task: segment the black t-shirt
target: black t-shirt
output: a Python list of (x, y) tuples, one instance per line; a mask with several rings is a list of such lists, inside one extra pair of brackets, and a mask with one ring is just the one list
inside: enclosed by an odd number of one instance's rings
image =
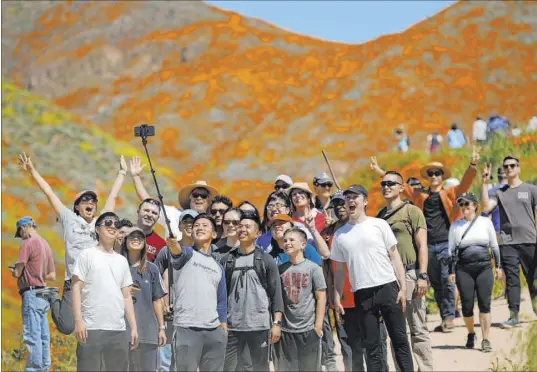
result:
[(434, 244), (448, 241), (450, 222), (448, 217), (444, 209), (439, 192), (430, 193), (429, 197), (425, 200), (423, 213), (425, 217), (427, 226), (428, 244)]

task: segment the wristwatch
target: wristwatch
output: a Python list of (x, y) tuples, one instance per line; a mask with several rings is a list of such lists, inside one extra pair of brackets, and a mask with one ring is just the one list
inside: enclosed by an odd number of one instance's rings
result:
[(427, 273), (421, 273), (419, 274), (418, 275), (418, 279), (427, 280), (428, 280), (428, 276)]
[(273, 323), (273, 325), (281, 326), (282, 323), (281, 320), (274, 320)]

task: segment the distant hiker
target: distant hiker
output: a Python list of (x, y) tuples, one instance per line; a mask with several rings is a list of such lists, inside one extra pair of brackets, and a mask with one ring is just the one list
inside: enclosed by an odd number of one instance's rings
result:
[[(118, 233), (119, 219), (113, 212), (105, 212), (99, 216), (95, 224), (95, 231), (98, 241), (98, 245), (92, 248), (83, 250), (77, 258), (72, 273), (72, 298), (75, 327), (74, 333), (77, 340), (77, 371), (100, 371), (104, 361), (104, 371), (125, 371), (128, 367), (128, 360), (129, 348), (134, 349), (138, 346), (138, 339), (137, 326), (131, 293), (131, 287), (133, 283), (127, 259), (113, 250), (113, 246)], [(130, 335), (126, 334), (125, 318), (130, 325)]]
[(402, 126), (400, 126), (396, 128), (394, 132), (395, 138), (397, 142), (396, 148), (398, 152), (404, 153), (408, 152), (409, 148), (409, 138), (404, 129)]
[(505, 274), (508, 305), (510, 313), (509, 319), (502, 324), (502, 328), (518, 327), (520, 323), (519, 313), (520, 309), (520, 266), (526, 279), (532, 302), (533, 311), (537, 314), (537, 303), (536, 268), (537, 260), (535, 259), (537, 235), (535, 212), (537, 204), (537, 186), (521, 181), (519, 176), (521, 169), (519, 159), (512, 156), (506, 156), (503, 161), (503, 167), (508, 183), (497, 189), (489, 199), (488, 192), (492, 165), (485, 166), (482, 176), (483, 180), (481, 199), (484, 212), (488, 212), (498, 206), (500, 214), (500, 251), (502, 264)]
[(443, 140), (443, 138), (437, 131), (433, 131), (432, 134), (428, 135), (427, 138), (427, 152), (430, 153), (434, 153), (439, 151)]
[(277, 191), (281, 191), (285, 192), (293, 183), (293, 180), (288, 175), (282, 174), (278, 176), (277, 176), (274, 182), (274, 190)]
[(276, 371), (320, 371), (321, 340), (324, 314), (326, 305), (326, 285), (322, 270), (319, 266), (304, 258), (303, 251), (307, 243), (306, 233), (295, 227), (285, 233), (284, 244), (290, 260), (279, 268), (284, 300), (284, 307), (283, 320), (281, 324), (282, 331), (280, 340), (275, 346), (274, 365)]
[(36, 231), (36, 224), (31, 217), (27, 216), (17, 220), (15, 238), (23, 239), (15, 266), (10, 268), (12, 272), (12, 276), (17, 279), (17, 287), (22, 299), (22, 311), (23, 341), (28, 352), (25, 371), (48, 371), (51, 365), (50, 346), (50, 334), (47, 313), (50, 307), (47, 301), (37, 294), (45, 290), (47, 280), (54, 281), (56, 277), (53, 255), (49, 245)]
[[(66, 207), (34, 167), (30, 158), (24, 153), (18, 156), (21, 168), (29, 173), (46, 196), (57, 215), (63, 230), (63, 236), (65, 248), (65, 278), (61, 302), (58, 297), (58, 289), (52, 288), (39, 294), (50, 302), (52, 318), (58, 330), (63, 334), (68, 335), (72, 333), (75, 327), (72, 308), (71, 283), (71, 277), (75, 262), (80, 253), (97, 245), (97, 240), (95, 230), (95, 224), (97, 212), (97, 196), (95, 192), (90, 190), (85, 190), (75, 195), (73, 211)], [(120, 161), (120, 169), (101, 213), (114, 211), (116, 199), (124, 180), (126, 173), (127, 165), (122, 155)]]
[(522, 133), (522, 129), (517, 125), (519, 124), (515, 124), (511, 127), (510, 136), (515, 138), (520, 136)]
[(526, 129), (527, 132), (530, 132), (537, 131), (537, 116), (534, 116), (530, 119), (529, 120)]
[[(207, 212), (213, 198), (220, 194), (215, 188), (210, 186), (204, 181), (197, 181), (194, 183), (181, 188), (178, 194), (178, 199), (181, 209), (167, 205), (163, 205), (169, 219), (173, 235), (179, 240), (181, 239), (180, 233), (178, 229), (179, 219), (181, 215), (181, 210), (192, 209), (200, 213), (205, 213)], [(139, 157), (133, 157), (130, 162), (130, 170), (138, 197), (142, 200), (151, 199), (142, 183), (140, 175), (145, 165), (141, 165)], [(165, 228), (165, 234), (166, 240), (170, 235), (164, 217), (164, 213), (161, 212), (158, 222)]]
[(458, 207), (463, 211), (463, 217), (452, 224), (449, 233), (449, 249), (451, 257), (450, 274), (450, 283), (456, 283), (460, 294), (465, 325), (468, 331), (466, 347), (470, 349), (474, 347), (476, 339), (473, 314), (475, 294), (477, 292), (477, 300), (480, 313), (479, 322), (482, 333), (482, 352), (488, 352), (492, 351), (489, 335), (491, 323), (491, 299), (494, 280), (489, 252), (489, 247), (492, 251), (496, 268), (496, 278), (501, 280), (503, 276), (499, 250), (495, 232), (491, 221), (487, 218), (476, 214), (479, 205), (474, 193), (464, 193), (457, 198)]
[(462, 148), (467, 142), (465, 136), (463, 132), (458, 126), (456, 123), (452, 123), (451, 127), (447, 134), (447, 141), (448, 145), (451, 149), (455, 149)]
[(487, 141), (487, 122), (482, 119), (482, 118), (478, 116), (474, 122), (472, 126), (472, 139), (475, 144), (482, 145), (486, 143)]
[(144, 232), (147, 246), (147, 258), (150, 262), (154, 262), (161, 249), (166, 246), (166, 242), (154, 229), (154, 227), (158, 222), (161, 211), (161, 206), (160, 201), (150, 198), (144, 200), (138, 205), (137, 216), (137, 221), (136, 226)]
[(221, 195), (216, 195), (213, 199), (209, 208), (210, 213), (214, 218), (217, 225), (217, 237), (213, 244), (220, 240), (223, 236), (223, 227), (222, 223), (224, 214), (228, 209), (233, 207), (233, 203), (229, 197)]
[(494, 134), (505, 135), (509, 129), (510, 127), (510, 123), (507, 118), (494, 114), (494, 115), (490, 116), (487, 122), (487, 132), (494, 135)]

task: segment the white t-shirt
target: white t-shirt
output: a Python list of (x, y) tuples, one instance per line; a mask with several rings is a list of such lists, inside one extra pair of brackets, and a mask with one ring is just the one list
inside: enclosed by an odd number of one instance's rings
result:
[[(171, 206), (165, 205), (164, 208), (168, 217), (173, 234), (177, 237), (177, 241), (180, 241), (182, 238), (182, 234), (179, 229), (179, 220), (182, 212), (178, 208)], [(161, 211), (158, 223), (165, 227), (165, 235), (164, 239), (167, 239), (169, 236), (169, 230), (165, 221), (164, 213)]]
[(346, 262), (349, 272), (351, 288), (352, 292), (362, 289), (383, 285), (392, 282), (396, 280), (395, 272), (388, 253), (389, 249), (397, 244), (396, 238), (387, 222), (382, 219), (369, 217), (361, 223), (353, 225), (348, 223), (336, 231), (333, 240), (331, 252), (331, 259), (337, 262)]
[(122, 289), (133, 284), (129, 266), (126, 258), (114, 251), (107, 253), (95, 247), (82, 251), (75, 262), (73, 272), (84, 284), (81, 293), (81, 307), (84, 324), (88, 330), (126, 330), (124, 315), (124, 300)]
[(449, 253), (453, 252), (456, 246), (460, 243), (461, 248), (472, 246), (479, 246), (497, 248), (498, 245), (496, 233), (492, 222), (489, 218), (481, 216), (477, 216), (477, 218), (470, 230), (469, 229), (461, 243), (462, 236), (469, 226), (471, 222), (462, 218), (454, 222), (451, 226), (449, 232)]
[(474, 141), (478, 140), (485, 141), (487, 138), (487, 124), (484, 120), (480, 119), (476, 120), (473, 124), (473, 139)]

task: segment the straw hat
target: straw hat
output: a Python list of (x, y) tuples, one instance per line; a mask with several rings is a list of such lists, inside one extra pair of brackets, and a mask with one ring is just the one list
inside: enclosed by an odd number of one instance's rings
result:
[(426, 165), (426, 166), (422, 167), (420, 173), (423, 179), (428, 179), (427, 171), (430, 169), (438, 169), (443, 171), (442, 179), (446, 179), (450, 177), (451, 173), (442, 163), (438, 162), (431, 162)]
[(286, 191), (289, 196), (290, 196), (292, 191), (295, 189), (301, 190), (306, 192), (307, 193), (311, 196), (313, 195), (313, 192), (311, 191), (307, 182), (295, 182), (297, 183), (293, 183)]
[(190, 208), (190, 201), (189, 197), (192, 191), (197, 188), (202, 188), (206, 189), (209, 193), (211, 198), (212, 198), (220, 194), (217, 189), (213, 187), (208, 185), (206, 181), (201, 181), (199, 180), (194, 183), (186, 186), (181, 189), (178, 194), (178, 199), (180, 206), (184, 209)]

